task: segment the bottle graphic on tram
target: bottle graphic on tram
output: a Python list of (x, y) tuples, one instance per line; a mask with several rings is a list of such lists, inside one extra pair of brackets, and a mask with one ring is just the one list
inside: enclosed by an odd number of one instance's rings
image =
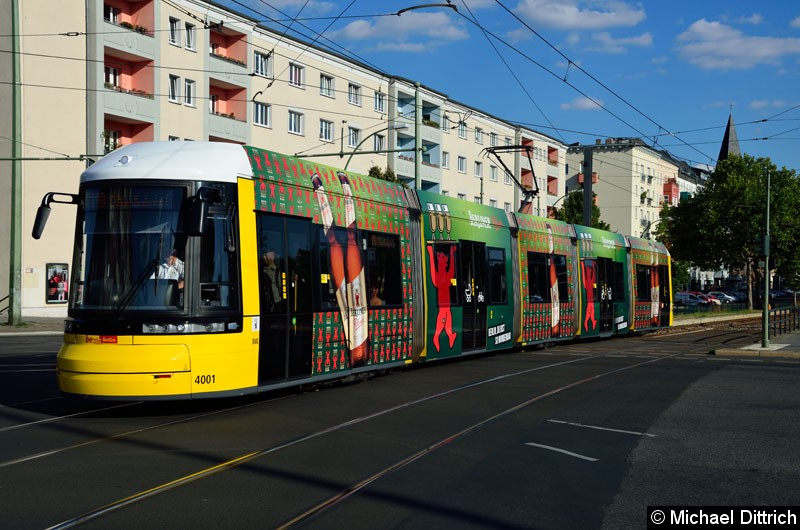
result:
[(353, 198), (351, 185), (346, 173), (340, 171), (336, 173), (342, 186), (345, 199), (345, 218), (347, 233), (346, 271), (348, 283), (347, 287), (349, 314), (348, 323), (350, 327), (351, 365), (356, 366), (365, 364), (368, 360), (368, 317), (365, 273), (361, 253), (356, 237), (357, 226), (355, 216), (355, 206)]
[(545, 223), (548, 235), (548, 245), (549, 277), (551, 305), (551, 336), (555, 337), (559, 335), (560, 312), (560, 305), (558, 283), (556, 266), (555, 262), (554, 243), (552, 228), (549, 223)]
[(336, 296), (340, 311), (345, 337), (350, 346), (350, 367), (362, 366), (368, 362), (368, 322), (367, 301), (365, 295), (365, 276), (362, 258), (356, 237), (355, 207), (350, 182), (345, 173), (337, 171), (337, 176), (342, 186), (345, 200), (345, 216), (347, 239), (344, 249), (337, 237), (329, 198), (318, 173), (314, 173), (311, 178), (312, 184), (320, 210), (325, 235), (330, 247), (330, 266)]

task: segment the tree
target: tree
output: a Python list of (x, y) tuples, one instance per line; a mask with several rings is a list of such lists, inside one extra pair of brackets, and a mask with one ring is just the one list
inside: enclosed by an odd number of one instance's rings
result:
[(381, 168), (377, 166), (372, 166), (369, 170), (368, 175), (371, 177), (403, 185), (404, 187), (408, 186), (399, 179), (391, 168), (386, 168), (386, 170), (381, 170)]
[(770, 255), (775, 257), (778, 274), (794, 278), (800, 270), (800, 258), (797, 251), (800, 234), (800, 184), (795, 172), (784, 168), (780, 170), (768, 159), (744, 155), (730, 157), (720, 162), (704, 187), (693, 197), (680, 203), (677, 207), (666, 207), (662, 212), (661, 223), (656, 231), (657, 239), (665, 244), (675, 259), (684, 260), (705, 269), (725, 268), (745, 271), (748, 282), (748, 294), (752, 295), (752, 288), (759, 259), (763, 259), (763, 250), (758, 243), (765, 233), (767, 178), (769, 174), (771, 195), (770, 228), (771, 236)]
[[(581, 189), (570, 193), (565, 197), (562, 209), (555, 208), (553, 212), (553, 218), (560, 220), (565, 221), (571, 224), (576, 224), (583, 225), (583, 197), (584, 193)], [(592, 208), (592, 227), (605, 230), (610, 230), (610, 225), (600, 219), (600, 209), (593, 201)], [(594, 192), (593, 198), (597, 196)]]

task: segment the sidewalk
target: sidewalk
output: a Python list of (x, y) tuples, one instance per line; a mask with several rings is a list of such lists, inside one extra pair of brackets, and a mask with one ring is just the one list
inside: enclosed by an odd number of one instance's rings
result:
[[(800, 360), (800, 330), (775, 336), (769, 339), (769, 344), (768, 348), (763, 348), (761, 340), (748, 346), (736, 348), (728, 347), (721, 347), (710, 351), (711, 354), (718, 356), (768, 357), (774, 357), (796, 359)], [(692, 319), (686, 318), (674, 320), (674, 327), (719, 323), (719, 322), (757, 318), (761, 324), (760, 316), (747, 315), (727, 316), (720, 316)]]
[(59, 335), (63, 334), (64, 324), (65, 318), (31, 317), (23, 317), (21, 325), (17, 326), (9, 325), (7, 321), (7, 315), (2, 315), (0, 325), (0, 338), (7, 336)]

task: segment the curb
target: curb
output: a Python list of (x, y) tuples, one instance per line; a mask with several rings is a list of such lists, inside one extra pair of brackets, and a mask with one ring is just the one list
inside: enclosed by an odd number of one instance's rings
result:
[(781, 348), (790, 346), (786, 344), (771, 345), (770, 348), (762, 348), (758, 345), (750, 346), (736, 349), (730, 348), (723, 348), (709, 351), (711, 355), (720, 356), (751, 357), (778, 358), (796, 359), (800, 361), (800, 352), (794, 351), (782, 351)]

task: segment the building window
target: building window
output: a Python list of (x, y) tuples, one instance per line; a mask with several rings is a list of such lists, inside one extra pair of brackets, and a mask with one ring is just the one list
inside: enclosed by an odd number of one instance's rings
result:
[(466, 194), (462, 193), (458, 193), (457, 196), (458, 199), (462, 200), (466, 200)]
[(328, 75), (324, 74), (320, 74), (320, 94), (327, 97), (334, 98), (334, 78)]
[(498, 137), (496, 133), (490, 133), (490, 146), (494, 147), (497, 146), (498, 146)]
[(320, 119), (320, 130), (319, 134), (320, 140), (327, 142), (332, 142), (334, 138), (333, 137), (334, 123), (331, 121)]
[(374, 151), (384, 151), (386, 148), (386, 139), (385, 135), (378, 135), (374, 135), (373, 148)]
[(361, 104), (361, 87), (352, 83), (348, 84), (348, 99), (349, 103), (360, 106)]
[(168, 100), (171, 102), (179, 102), (179, 88), (180, 78), (181, 77), (169, 74), (169, 78), (168, 95)]
[(288, 131), (293, 134), (304, 135), (304, 115), (301, 113), (295, 111), (289, 110), (288, 115), (289, 118), (288, 123)]
[(304, 67), (294, 63), (290, 63), (289, 68), (289, 85), (302, 88), (304, 85)]
[(115, 67), (106, 66), (104, 70), (105, 72), (105, 82), (107, 85), (111, 85), (115, 87), (119, 86), (119, 69)]
[(209, 112), (212, 114), (217, 114), (218, 112), (218, 101), (219, 97), (216, 95), (212, 94), (209, 99)]
[(269, 55), (261, 53), (257, 51), (254, 54), (254, 75), (262, 77), (269, 77), (271, 72), (270, 71), (270, 66)]
[(467, 127), (465, 122), (461, 121), (458, 124), (458, 134), (459, 138), (466, 139), (467, 137)]
[(447, 197), (449, 196), (449, 191), (447, 190), (442, 190), (441, 193), (442, 196)]
[(195, 107), (195, 81), (187, 79), (185, 81), (185, 86), (184, 101), (185, 105)]
[(442, 153), (442, 157), (441, 161), (443, 170), (444, 169), (449, 169), (450, 165), (449, 160), (450, 160), (450, 156), (449, 152), (443, 151)]
[(479, 196), (474, 196), (473, 202), (477, 204), (482, 204), (481, 197)]
[(457, 171), (460, 173), (466, 173), (466, 162), (467, 164), (466, 158), (462, 156), (458, 156), (457, 161)]
[(386, 111), (386, 95), (381, 92), (376, 92), (374, 96), (374, 109), (376, 112), (385, 113)]
[(449, 132), (450, 128), (450, 122), (449, 118), (445, 113), (442, 117), (442, 130), (445, 132)]
[(483, 144), (483, 132), (481, 128), (477, 127), (476, 127), (474, 131), (475, 142), (479, 144)]
[(255, 125), (266, 127), (271, 127), (271, 105), (266, 104), (261, 102), (254, 102), (254, 116), (253, 120)]
[(120, 131), (112, 130), (105, 130), (102, 135), (104, 140), (104, 150), (106, 154), (114, 150), (120, 146), (119, 139), (120, 135)]
[(357, 147), (360, 142), (361, 131), (357, 128), (350, 126), (348, 128), (348, 147)]
[(507, 185), (511, 185), (512, 183), (511, 174), (507, 171), (505, 171), (504, 174), (504, 183)]
[(490, 180), (494, 182), (498, 182), (498, 170), (497, 166), (491, 165), (490, 166)]
[(480, 178), (482, 178), (482, 162), (476, 161), (474, 163), (474, 176)]
[(104, 6), (104, 20), (113, 24), (118, 24), (119, 17), (120, 11), (119, 9), (120, 8), (106, 4)]
[(195, 26), (187, 22), (185, 25), (185, 48), (189, 50), (195, 50)]
[(170, 17), (169, 20), (169, 43), (175, 45), (179, 45), (180, 37), (180, 20)]
[(489, 205), (496, 208), (498, 204), (497, 200), (495, 199), (490, 199), (489, 201)]
[(504, 209), (506, 212), (510, 212), (511, 210), (511, 203), (507, 202), (505, 202), (504, 205)]
[(180, 137), (171, 135), (168, 136), (168, 141), (180, 141)]

